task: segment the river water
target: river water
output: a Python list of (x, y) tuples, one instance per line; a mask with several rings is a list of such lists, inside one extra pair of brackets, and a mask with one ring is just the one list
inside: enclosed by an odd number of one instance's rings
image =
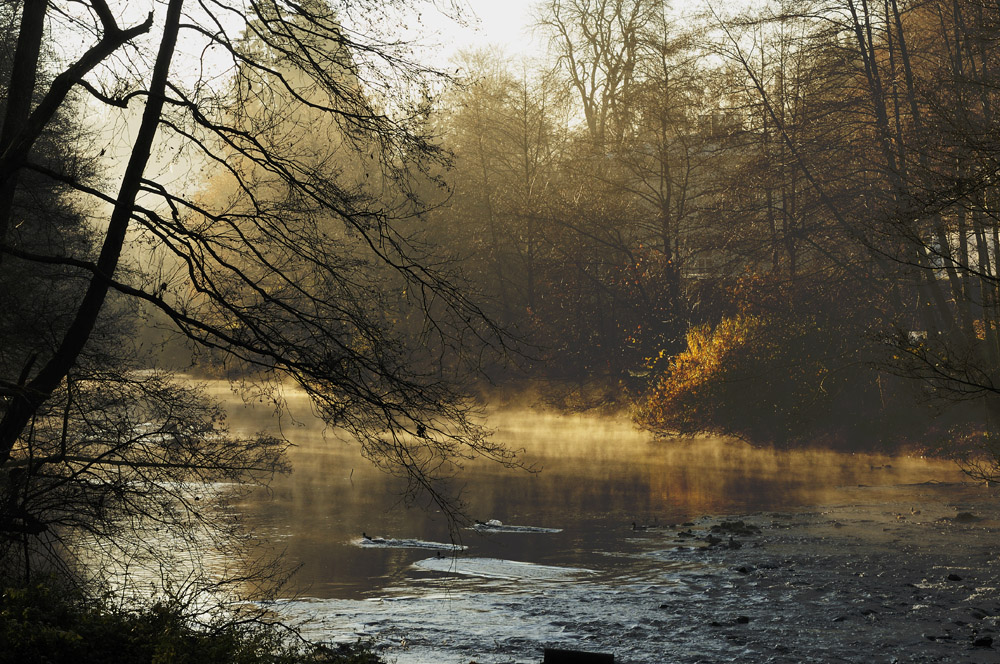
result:
[[(558, 414), (529, 408), (499, 410), (489, 417), (499, 439), (524, 450), (524, 460), (539, 470), (531, 473), (473, 461), (461, 475), (469, 516), (489, 525), (452, 532), (442, 514), (402, 503), (400, 482), (373, 469), (350, 443), (339, 439), (310, 418), (304, 400), (289, 400), (298, 423), (284, 423), (283, 432), (292, 442), (292, 473), (237, 506), (248, 522), (280, 549), (286, 562), (299, 568), (287, 597), (272, 608), (312, 637), (336, 642), (370, 638), (390, 662), (540, 662), (544, 646), (614, 653), (618, 662), (806, 661), (994, 661), (991, 651), (962, 642), (972, 659), (925, 652), (948, 641), (914, 635), (919, 657), (900, 660), (899, 630), (886, 625), (886, 635), (870, 632), (887, 650), (883, 660), (850, 639), (858, 594), (837, 589), (858, 576), (851, 560), (890, 568), (903, 542), (923, 541), (927, 532), (952, 541), (945, 528), (972, 528), (993, 538), (993, 529), (953, 521), (966, 500), (981, 512), (991, 500), (946, 461), (823, 452), (779, 452), (753, 449), (739, 442), (707, 438), (661, 441), (634, 429), (626, 418)], [(267, 411), (230, 407), (234, 429), (259, 430), (274, 425)], [(854, 552), (840, 560), (847, 576), (822, 580), (839, 539)], [(804, 604), (787, 577), (816, 565), (804, 583), (819, 593)], [(934, 561), (925, 561), (897, 584), (908, 589)], [(974, 550), (984, 569), (992, 565), (991, 553)], [(742, 520), (760, 530), (724, 525), (726, 520)], [(869, 632), (875, 623), (862, 611), (859, 625)], [(829, 626), (844, 627), (843, 637), (824, 636)], [(787, 601), (806, 609), (788, 615)], [(961, 639), (976, 639), (978, 628)], [(909, 613), (898, 619), (911, 625)]]

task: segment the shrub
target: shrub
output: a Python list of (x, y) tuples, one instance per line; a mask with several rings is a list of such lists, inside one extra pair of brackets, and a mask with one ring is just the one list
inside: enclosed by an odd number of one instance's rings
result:
[(379, 664), (380, 660), (367, 644), (332, 647), (302, 642), (286, 629), (270, 623), (232, 621), (198, 627), (187, 619), (180, 607), (158, 603), (142, 609), (123, 610), (86, 598), (82, 594), (44, 583), (26, 587), (6, 588), (0, 598), (0, 664), (27, 664), (31, 663), (68, 664), (301, 664)]
[(673, 356), (663, 352), (649, 360), (650, 380), (646, 392), (634, 404), (633, 415), (639, 425), (659, 433), (687, 435), (705, 433), (735, 436), (755, 444), (786, 446), (812, 444), (851, 449), (887, 449), (924, 440), (931, 410), (918, 404), (908, 384), (878, 372), (876, 358), (884, 351), (877, 342), (879, 321), (864, 309), (867, 295), (823, 286), (790, 288), (753, 276), (740, 281), (729, 294), (732, 303), (715, 324), (701, 324), (688, 330), (685, 350)]
[(811, 355), (810, 348), (817, 335), (801, 327), (797, 330), (783, 329), (756, 316), (742, 314), (722, 319), (715, 327), (705, 324), (692, 328), (686, 335), (687, 349), (671, 359), (635, 411), (635, 418), (643, 426), (659, 432), (669, 432), (687, 435), (704, 432), (732, 435), (757, 443), (785, 444), (798, 433), (805, 421), (815, 416), (828, 368)]

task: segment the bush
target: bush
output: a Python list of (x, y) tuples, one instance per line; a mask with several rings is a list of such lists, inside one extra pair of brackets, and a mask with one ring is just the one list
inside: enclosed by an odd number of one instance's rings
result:
[(208, 626), (196, 626), (186, 619), (180, 607), (160, 603), (139, 610), (120, 610), (86, 598), (79, 593), (43, 583), (26, 587), (6, 588), (0, 598), (0, 664), (48, 663), (53, 664), (259, 664), (379, 664), (380, 660), (366, 644), (333, 648), (317, 644), (308, 644), (294, 638), (292, 633), (276, 625), (258, 622), (229, 622)]
[(691, 329), (686, 336), (687, 348), (669, 361), (667, 367), (635, 410), (635, 418), (642, 426), (658, 431), (687, 435), (704, 432), (732, 435), (757, 443), (785, 444), (791, 440), (816, 413), (828, 368), (810, 355), (810, 341), (816, 337), (802, 328), (798, 337), (756, 316), (739, 315), (722, 319), (715, 327), (705, 324)]
[(686, 333), (686, 349), (673, 357), (663, 352), (648, 362), (651, 378), (647, 391), (634, 405), (633, 414), (637, 424), (661, 434), (709, 433), (734, 436), (755, 444), (784, 446), (820, 444), (829, 447), (884, 450), (916, 442), (925, 434), (930, 413), (915, 402), (913, 391), (897, 379), (878, 373), (876, 359), (881, 351), (874, 327), (880, 323), (863, 310), (864, 293), (834, 292), (825, 288), (783, 287), (758, 277), (745, 279), (731, 290), (732, 305), (715, 324), (696, 325)]

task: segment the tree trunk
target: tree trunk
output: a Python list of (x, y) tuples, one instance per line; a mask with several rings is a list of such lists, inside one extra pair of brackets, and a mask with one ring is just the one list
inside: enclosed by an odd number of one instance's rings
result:
[(169, 0), (164, 27), (141, 123), (110, 219), (95, 272), (76, 312), (75, 316), (53, 356), (26, 386), (22, 393), (12, 398), (7, 411), (0, 423), (0, 466), (8, 460), (16, 441), (34, 414), (52, 394), (72, 368), (90, 337), (108, 293), (110, 283), (118, 264), (144, 171), (148, 162), (164, 104), (170, 65), (177, 41), (183, 0)]
[[(48, 0), (24, 0), (11, 77), (6, 96), (7, 107), (0, 136), (0, 155), (9, 159), (7, 153), (15, 136), (22, 131), (27, 121), (35, 91), (39, 58)], [(0, 182), (0, 245), (6, 244), (13, 202), (18, 180), (18, 171), (14, 171)], [(0, 263), (3, 259), (3, 252), (0, 252)]]

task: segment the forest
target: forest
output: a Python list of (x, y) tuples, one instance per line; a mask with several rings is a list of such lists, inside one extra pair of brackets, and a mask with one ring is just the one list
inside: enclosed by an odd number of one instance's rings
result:
[(977, 2), (774, 2), (746, 14), (722, 15), (707, 2), (699, 19), (679, 23), (662, 3), (639, 0), (541, 2), (536, 23), (551, 45), (547, 60), (511, 65), (501, 53), (482, 50), (460, 60), (465, 77), (441, 96), (434, 125), (441, 144), (454, 158), (447, 197), (422, 230), (429, 242), (448, 247), (489, 303), (491, 316), (522, 336), (533, 347), (526, 373), (562, 389), (563, 398), (628, 402), (638, 424), (661, 433), (719, 432), (766, 445), (927, 446), (987, 443), (996, 414), (997, 316), (992, 143), (996, 8)]
[[(282, 412), (285, 389), (304, 390), (322, 421), (354, 438), (372, 464), (405, 480), (410, 498), (467, 520), (447, 481), (474, 457), (517, 468), (522, 461), (477, 418), (484, 404), (529, 394), (555, 409), (629, 413), (636, 426), (664, 437), (719, 433), (762, 447), (925, 452), (953, 458), (978, 480), (1000, 477), (1000, 215), (1000, 151), (994, 105), (1000, 103), (1000, 6), (982, 0), (771, 0), (743, 8), (705, 1), (679, 11), (660, 0), (539, 0), (533, 20), (549, 49), (532, 60), (512, 60), (493, 46), (460, 53), (447, 68), (421, 64), (398, 38), (391, 18), (423, 10), (420, 0), (209, 2), (166, 0), (128, 11), (106, 1), (20, 0), (3, 4), (0, 62), (0, 557), (4, 583), (18, 585), (50, 573), (93, 594), (134, 563), (186, 570), (185, 595), (257, 578), (277, 583), (282, 574), (253, 553), (253, 534), (201, 502), (234, 486), (258, 487), (285, 470), (288, 439), (230, 432), (225, 410), (190, 377), (227, 378), (240, 398)], [(231, 579), (201, 571), (196, 561), (206, 541), (232, 561)], [(166, 551), (144, 545), (161, 528), (183, 543)], [(460, 20), (468, 8), (456, 3), (444, 9)]]

